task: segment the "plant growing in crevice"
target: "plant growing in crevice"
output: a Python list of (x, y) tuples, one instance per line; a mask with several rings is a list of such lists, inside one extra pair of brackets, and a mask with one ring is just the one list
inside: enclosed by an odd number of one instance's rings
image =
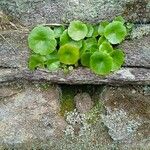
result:
[(32, 54), (29, 59), (29, 69), (33, 70), (39, 67), (46, 68), (52, 71), (61, 68), (66, 72), (71, 71), (76, 67), (82, 65), (82, 66), (90, 68), (92, 72), (101, 75), (106, 75), (112, 72), (117, 70), (121, 67), (124, 62), (125, 56), (124, 52), (120, 49), (116, 49), (116, 46), (125, 40), (126, 36), (131, 32), (131, 27), (128, 22), (127, 24), (121, 16), (117, 16), (112, 22), (103, 21), (98, 24), (92, 25), (88, 23), (84, 23), (80, 21), (72, 21), (68, 27), (63, 25), (58, 26), (50, 27), (46, 25), (40, 25), (34, 28), (30, 33), (28, 37), (28, 43), (29, 47), (32, 51)]

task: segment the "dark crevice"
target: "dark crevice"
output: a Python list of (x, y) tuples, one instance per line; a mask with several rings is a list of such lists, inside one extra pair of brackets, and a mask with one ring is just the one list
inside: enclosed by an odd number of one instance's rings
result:
[(129, 65), (131, 66), (127, 65), (122, 66), (125, 68), (133, 68), (146, 69), (150, 69), (150, 67), (148, 66), (135, 66)]
[(0, 69), (19, 69), (19, 67), (15, 67), (5, 66), (0, 66)]

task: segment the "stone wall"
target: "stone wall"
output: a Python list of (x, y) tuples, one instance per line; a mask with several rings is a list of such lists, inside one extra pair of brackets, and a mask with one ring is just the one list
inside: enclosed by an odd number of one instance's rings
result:
[[(121, 150), (150, 149), (150, 23), (150, 0), (10, 0), (1, 0), (0, 3), (0, 92), (0, 149), (19, 149), (24, 150), (29, 149), (76, 150), (82, 149), (85, 150), (108, 150), (114, 149)], [(106, 77), (100, 77), (92, 73), (88, 69), (78, 68), (66, 75), (60, 70), (55, 72), (49, 72), (45, 70), (37, 70), (33, 72), (29, 71), (27, 66), (27, 62), (29, 55), (29, 50), (27, 46), (27, 36), (31, 28), (37, 24), (46, 23), (67, 23), (75, 19), (79, 19), (88, 22), (96, 23), (106, 19), (111, 20), (118, 15), (122, 15), (127, 20), (136, 24), (131, 34), (131, 39), (126, 41), (119, 46), (125, 50), (126, 57), (124, 66), (118, 71)]]

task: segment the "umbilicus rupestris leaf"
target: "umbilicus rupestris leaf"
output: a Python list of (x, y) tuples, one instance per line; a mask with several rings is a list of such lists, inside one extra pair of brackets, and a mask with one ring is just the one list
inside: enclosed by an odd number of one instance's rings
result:
[(96, 38), (92, 37), (93, 38), (89, 38), (83, 41), (83, 46), (81, 50), (82, 53), (88, 50), (88, 51), (93, 52), (97, 51), (98, 50), (98, 46)]
[(47, 55), (54, 51), (56, 47), (57, 43), (55, 39), (54, 32), (53, 30), (48, 27), (40, 26), (38, 26), (34, 28), (30, 33), (28, 37), (28, 40), (29, 48), (33, 50), (35, 53), (43, 55)]
[(111, 46), (109, 42), (105, 41), (99, 46), (99, 51), (102, 52), (107, 53), (111, 53), (113, 51), (113, 47)]
[(114, 21), (118, 21), (122, 23), (123, 25), (125, 22), (125, 21), (122, 16), (118, 16), (114, 18)]
[(88, 37), (92, 37), (94, 30), (93, 26), (90, 24), (86, 24), (88, 31), (87, 35), (85, 36)]
[(44, 68), (44, 64), (46, 60), (45, 56), (43, 56), (36, 54), (34, 54), (30, 56), (28, 65), (30, 70), (34, 70), (36, 67), (40, 67)]
[(46, 56), (47, 60), (46, 63), (47, 67), (50, 71), (57, 70), (59, 68), (60, 64), (60, 63), (57, 52), (56, 50), (54, 51), (50, 54)]
[(100, 75), (106, 75), (110, 73), (112, 68), (112, 63), (113, 61), (109, 54), (99, 52), (95, 52), (90, 58), (90, 67), (93, 72)]
[(65, 30), (60, 37), (60, 46), (64, 45), (68, 43), (72, 44), (78, 47), (79, 48), (83, 47), (82, 46), (82, 40), (78, 41), (75, 41), (70, 38), (68, 34), (68, 32), (69, 31)]
[(125, 38), (127, 34), (127, 31), (125, 26), (119, 21), (113, 21), (113, 22), (107, 25), (104, 30), (104, 35), (108, 41), (112, 44), (117, 44), (122, 42)]
[(110, 23), (107, 21), (103, 21), (99, 24), (98, 31), (99, 35), (101, 35), (101, 37), (104, 33), (104, 28)]
[(90, 67), (90, 58), (92, 54), (91, 52), (86, 52), (82, 54), (81, 57), (81, 62), (82, 66)]
[(95, 37), (99, 36), (98, 29), (99, 25), (95, 25), (93, 26), (94, 30), (93, 35), (91, 36)]
[(68, 34), (73, 40), (78, 41), (85, 38), (88, 32), (88, 28), (87, 28), (86, 24), (85, 24), (80, 21), (72, 21), (69, 26), (68, 29)]
[(98, 46), (100, 46), (104, 41), (108, 41), (107, 40), (104, 36), (101, 36), (98, 40)]
[(79, 48), (78, 48), (75, 46), (71, 44), (66, 44), (62, 46), (61, 46), (58, 52), (59, 59), (61, 63), (68, 64), (68, 65), (71, 64), (76, 64), (79, 59)]
[(119, 49), (118, 49), (114, 51), (109, 55), (112, 57), (113, 61), (112, 67), (112, 71), (115, 71), (121, 68), (121, 65), (124, 63), (125, 55), (123, 51)]
[(53, 28), (55, 29), (54, 30), (55, 38), (59, 38), (62, 34), (65, 29), (64, 30), (64, 26), (57, 26)]

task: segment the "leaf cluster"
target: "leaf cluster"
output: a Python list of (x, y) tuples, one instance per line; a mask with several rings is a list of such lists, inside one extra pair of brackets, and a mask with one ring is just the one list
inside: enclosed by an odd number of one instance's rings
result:
[(76, 20), (71, 22), (68, 27), (64, 26), (57, 26), (51, 27), (47, 26), (39, 25), (33, 29), (30, 33), (28, 37), (28, 43), (29, 47), (32, 51), (31, 50), (31, 55), (29, 59), (29, 67), (32, 71), (38, 67), (47, 68), (51, 71), (55, 70), (59, 68), (63, 68), (65, 73), (67, 70), (71, 70), (79, 65), (90, 68), (94, 73), (101, 75), (106, 75), (113, 71), (118, 70), (124, 62), (125, 54), (121, 49), (116, 49), (116, 46), (122, 42), (125, 38), (127, 36), (128, 32), (125, 21), (121, 16), (117, 16), (112, 22), (104, 21), (100, 22), (99, 24), (93, 25)]

